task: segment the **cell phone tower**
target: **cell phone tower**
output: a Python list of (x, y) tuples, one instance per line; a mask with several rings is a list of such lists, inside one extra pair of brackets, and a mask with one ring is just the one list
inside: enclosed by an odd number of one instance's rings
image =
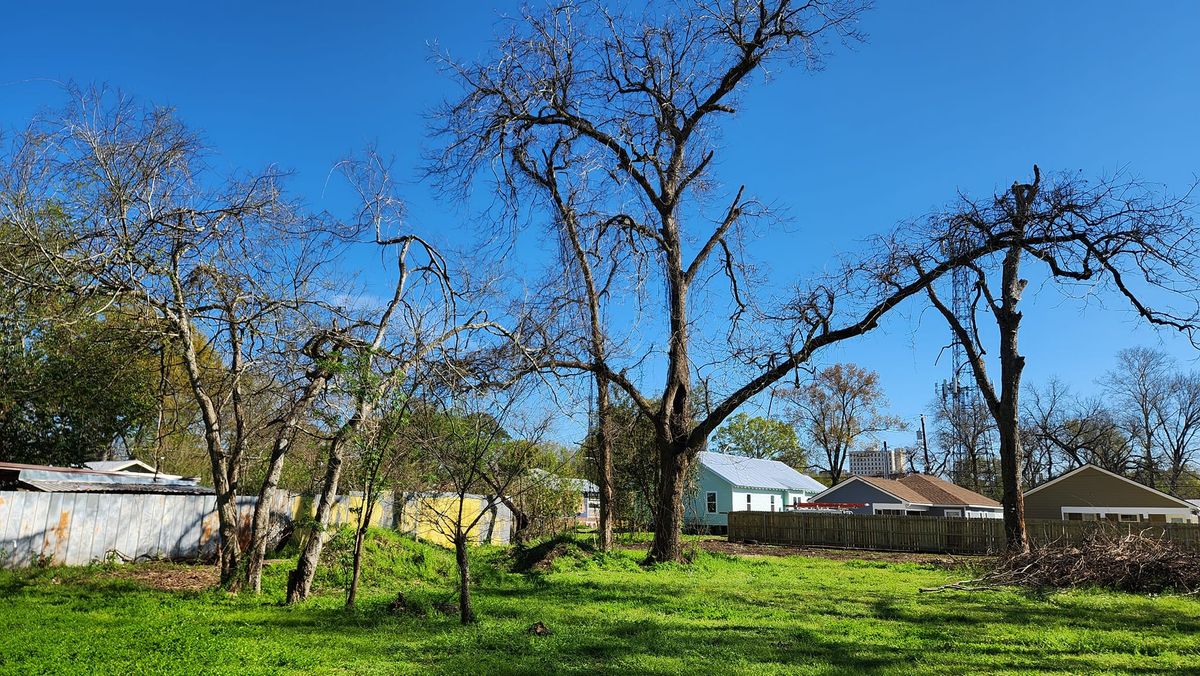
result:
[[(963, 474), (969, 471), (968, 460), (971, 454), (970, 441), (975, 435), (967, 433), (966, 426), (970, 425), (978, 393), (971, 373), (964, 374), (964, 370), (969, 370), (964, 346), (956, 333), (951, 329), (951, 373), (949, 378), (940, 383), (940, 396), (954, 430), (949, 469), (953, 481), (962, 485), (973, 483)], [(958, 266), (951, 271), (951, 312), (962, 327), (970, 327), (974, 324), (971, 271), (967, 267)], [(966, 252), (971, 246), (971, 236), (960, 224), (954, 223), (943, 245), (943, 252), (947, 259), (952, 259)]]

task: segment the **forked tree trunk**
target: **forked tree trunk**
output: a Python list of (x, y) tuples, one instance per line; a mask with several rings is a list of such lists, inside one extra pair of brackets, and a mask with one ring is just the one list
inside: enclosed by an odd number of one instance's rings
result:
[(294, 570), (289, 574), (287, 596), (287, 603), (295, 603), (305, 600), (311, 593), (311, 587), (327, 535), (326, 529), (332, 509), (336, 499), (342, 466), (345, 434), (338, 434), (331, 443), (328, 462), (312, 530)]
[(274, 441), (265, 479), (260, 489), (254, 510), (246, 575), (246, 586), (256, 594), (261, 592), (261, 578), (267, 549), (272, 507), (292, 438), (299, 424), (302, 415), (326, 384), (329, 374), (320, 370), (309, 373), (311, 377), (303, 392), (281, 424)]
[(1009, 552), (1024, 553), (1030, 551), (1025, 525), (1023, 496), (1021, 490), (1021, 462), (1023, 457), (1019, 429), (1019, 399), (1021, 378), (1025, 360), (1018, 352), (1018, 336), (1022, 314), (1017, 310), (1026, 282), (1020, 276), (1020, 266), (1023, 249), (1019, 243), (1024, 237), (1029, 220), (1030, 209), (1038, 189), (1040, 174), (1035, 165), (1035, 183), (1031, 185), (1014, 184), (1012, 189), (1016, 204), (1014, 227), (1017, 233), (1017, 243), (1010, 246), (1004, 258), (1002, 270), (1002, 295), (999, 307), (994, 308), (999, 330), (1001, 378), (998, 400), (993, 402), (993, 412), (999, 429), (1002, 491), (1006, 545)]
[(647, 563), (682, 561), (683, 499), (687, 478), (695, 453), (682, 442), (664, 446), (660, 451), (660, 474), (655, 515), (655, 531), (652, 545), (647, 557)]

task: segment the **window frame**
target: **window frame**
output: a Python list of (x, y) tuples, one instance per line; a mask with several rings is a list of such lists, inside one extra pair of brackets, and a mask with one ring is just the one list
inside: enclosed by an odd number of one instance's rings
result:
[(714, 514), (718, 513), (718, 493), (715, 491), (706, 491), (706, 514)]

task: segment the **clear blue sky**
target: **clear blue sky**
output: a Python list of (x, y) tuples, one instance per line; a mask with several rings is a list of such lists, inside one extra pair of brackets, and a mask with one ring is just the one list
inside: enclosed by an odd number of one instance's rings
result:
[[(1123, 169), (1182, 191), (1200, 168), (1200, 39), (1200, 3), (1180, 2), (883, 2), (863, 20), (869, 43), (832, 56), (825, 71), (813, 74), (777, 67), (771, 84), (755, 88), (725, 130), (727, 150), (718, 169), (719, 178), (787, 209), (793, 218), (786, 231), (770, 232), (755, 249), (781, 286), (825, 265), (833, 252), (853, 248), (861, 238), (945, 203), (960, 189), (981, 195), (1026, 175), (1034, 161), (1047, 170), (1079, 170), (1092, 175)], [(316, 207), (342, 208), (325, 188), (330, 166), (346, 153), (376, 141), (414, 178), (405, 193), (415, 225), (452, 243), (470, 237), (466, 210), (443, 202), (414, 177), (427, 138), (423, 113), (454, 91), (428, 58), (434, 41), (461, 59), (484, 55), (500, 17), (517, 9), (515, 3), (217, 2), (171, 3), (25, 2), (7, 5), (0, 26), (0, 126), (21, 126), (36, 109), (63, 101), (55, 81), (108, 83), (147, 101), (172, 105), (220, 151), (217, 162), (248, 169), (274, 163), (296, 172), (290, 187)], [(1154, 334), (1118, 308), (1082, 307), (1044, 289), (1028, 302), (1022, 342), (1030, 382), (1056, 375), (1087, 392), (1118, 349), (1137, 344), (1160, 345), (1194, 367), (1195, 351), (1176, 336)], [(924, 409), (948, 367), (933, 364), (947, 333), (938, 318), (913, 308), (868, 338), (824, 355), (825, 361), (852, 360), (880, 371), (896, 414), (913, 420)], [(379, 261), (346, 260), (374, 275)], [(912, 443), (905, 433), (893, 442)]]

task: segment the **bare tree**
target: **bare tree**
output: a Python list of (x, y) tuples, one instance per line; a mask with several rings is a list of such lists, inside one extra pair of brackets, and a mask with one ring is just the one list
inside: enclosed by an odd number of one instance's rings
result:
[[(718, 123), (738, 111), (738, 97), (766, 66), (792, 58), (818, 68), (831, 42), (860, 40), (855, 28), (864, 4), (848, 1), (793, 3), (786, 0), (731, 0), (717, 3), (693, 2), (636, 14), (608, 10), (599, 2), (561, 4), (541, 14), (525, 13), (512, 34), (501, 40), (495, 60), (476, 65), (445, 62), (466, 93), (441, 111), (439, 130), (446, 143), (433, 168), (445, 188), (467, 190), (481, 170), (496, 178), (503, 205), (511, 213), (522, 212), (528, 194), (545, 196), (552, 187), (529, 181), (521, 163), (534, 159), (564, 180), (561, 167), (595, 167), (586, 174), (590, 209), (604, 216), (588, 222), (618, 225), (630, 248), (645, 253), (663, 287), (662, 306), (645, 315), (661, 318), (665, 355), (660, 396), (647, 396), (638, 382), (609, 355), (590, 354), (588, 360), (525, 343), (533, 364), (558, 371), (599, 373), (631, 400), (655, 428), (659, 473), (655, 538), (647, 558), (660, 561), (680, 559), (684, 484), (695, 458), (717, 426), (740, 406), (792, 372), (822, 347), (861, 335), (875, 327), (883, 314), (956, 265), (998, 245), (994, 242), (951, 256), (926, 248), (920, 272), (896, 255), (901, 243), (884, 237), (878, 243), (880, 250), (770, 309), (760, 308), (749, 287), (752, 277), (742, 255), (745, 223), (765, 210), (740, 187), (720, 202), (712, 173), (718, 149)], [(692, 341), (699, 328), (692, 301), (714, 276), (727, 282), (731, 326), (724, 341)], [(731, 363), (749, 371), (744, 380), (719, 392), (710, 387), (702, 413), (693, 408), (694, 379), (709, 380), (697, 371)], [(643, 364), (653, 350), (651, 346), (630, 355), (631, 365)], [(725, 355), (703, 356), (693, 350), (724, 344)], [(563, 209), (552, 204), (552, 218), (563, 219)]]
[(932, 405), (935, 447), (945, 471), (952, 481), (982, 493), (992, 493), (997, 484), (995, 473), (993, 448), (996, 429), (995, 422), (986, 404), (978, 398), (967, 396), (957, 401), (951, 396), (937, 398)]
[(780, 391), (791, 405), (790, 416), (795, 424), (824, 455), (826, 464), (818, 468), (827, 471), (833, 484), (840, 483), (849, 453), (862, 437), (869, 437), (889, 429), (903, 429), (902, 421), (887, 415), (881, 410), (886, 404), (886, 399), (878, 381), (878, 374), (852, 364), (835, 364), (819, 371), (810, 383), (794, 390)]
[[(991, 279), (984, 260), (968, 264), (974, 273), (975, 294), (970, 315), (962, 318), (942, 300), (933, 285), (925, 287), (932, 304), (947, 320), (959, 345), (963, 348), (980, 392), (997, 424), (1007, 545), (1014, 551), (1028, 551), (1021, 486), (1020, 386), (1025, 359), (1017, 350), (1021, 314), (1018, 307), (1028, 281), (1022, 278), (1021, 265), (1025, 257), (1043, 264), (1049, 275), (1064, 282), (1108, 282), (1148, 322), (1190, 332), (1195, 327), (1196, 311), (1156, 310), (1141, 299), (1147, 291), (1129, 281), (1136, 276), (1149, 288), (1185, 297), (1196, 289), (1193, 267), (1195, 256), (1194, 234), (1182, 200), (1159, 197), (1138, 182), (1103, 181), (1093, 186), (1075, 176), (1062, 176), (1045, 186), (1039, 169), (1035, 164), (1033, 183), (1014, 183), (1009, 191), (980, 204), (964, 198), (958, 210), (933, 222), (935, 232), (940, 231), (948, 248), (953, 249), (982, 241), (1003, 241), (998, 280)], [(988, 375), (976, 317), (982, 309), (992, 316), (998, 330), (1000, 377), (996, 385)]]
[[(419, 421), (414, 425), (425, 431), (418, 438), (422, 455), (440, 480), (440, 489), (454, 497), (447, 502), (439, 496), (425, 502), (425, 511), (433, 516), (434, 527), (453, 541), (458, 571), (459, 610), (462, 625), (476, 622), (476, 614), (472, 605), (469, 545), (483, 521), (494, 513), (494, 507), (503, 499), (516, 497), (518, 491), (528, 487), (528, 482), (522, 483), (540, 456), (539, 446), (548, 426), (548, 418), (532, 418), (518, 408), (522, 398), (518, 390), (462, 390), (453, 386), (438, 398), (417, 409)], [(468, 507), (468, 496), (493, 490), (482, 497), (482, 503), (476, 508)]]
[(1161, 456), (1166, 477), (1166, 490), (1179, 497), (1181, 482), (1195, 467), (1196, 460), (1200, 455), (1200, 374), (1193, 372), (1175, 374), (1168, 383), (1168, 394), (1158, 414), (1157, 426), (1160, 438)]
[[(67, 88), (72, 103), (63, 111), (33, 121), (7, 159), (14, 183), (13, 221), (25, 235), (29, 253), (53, 268), (66, 291), (97, 304), (98, 312), (117, 302), (153, 315), (162, 334), (154, 339), (176, 353), (164, 365), (179, 361), (199, 417), (216, 492), (223, 586), (236, 588), (241, 557), (236, 500), (248, 443), (257, 438), (263, 422), (246, 396), (265, 353), (277, 337), (271, 334), (281, 315), (296, 309), (313, 291), (313, 278), (335, 248), (328, 245), (334, 233), (300, 213), (283, 198), (279, 173), (273, 170), (241, 178), (221, 177), (204, 164), (205, 146), (166, 108), (140, 106), (117, 93)], [(50, 206), (69, 226), (60, 247), (41, 243), (39, 222)]]
[(402, 223), (403, 204), (395, 195), (389, 164), (372, 151), (362, 160), (347, 161), (343, 169), (364, 205), (358, 221), (374, 229), (376, 245), (396, 252), (397, 272), (393, 294), (375, 317), (365, 316), (357, 321), (351, 337), (359, 383), (371, 382), (371, 386), (354, 388), (331, 404), (338, 409), (337, 424), (328, 430), (325, 470), (320, 486), (313, 526), (294, 570), (289, 574), (287, 600), (292, 604), (308, 597), (326, 537), (326, 527), (337, 496), (345, 455), (359, 430), (376, 412), (377, 402), (385, 400), (406, 382), (413, 383), (429, 360), (444, 359), (457, 339), (472, 332), (500, 330), (497, 324), (488, 320), (484, 311), (459, 304), (482, 290), (471, 286), (452, 270), (439, 250), (417, 234), (392, 234)]
[(1113, 405), (1118, 406), (1124, 411), (1121, 421), (1129, 437), (1137, 442), (1141, 452), (1137, 478), (1147, 486), (1155, 487), (1157, 470), (1156, 455), (1156, 443), (1163, 418), (1162, 411), (1168, 404), (1172, 365), (1169, 357), (1161, 351), (1143, 347), (1122, 349), (1117, 355), (1117, 366), (1106, 373), (1101, 382)]

